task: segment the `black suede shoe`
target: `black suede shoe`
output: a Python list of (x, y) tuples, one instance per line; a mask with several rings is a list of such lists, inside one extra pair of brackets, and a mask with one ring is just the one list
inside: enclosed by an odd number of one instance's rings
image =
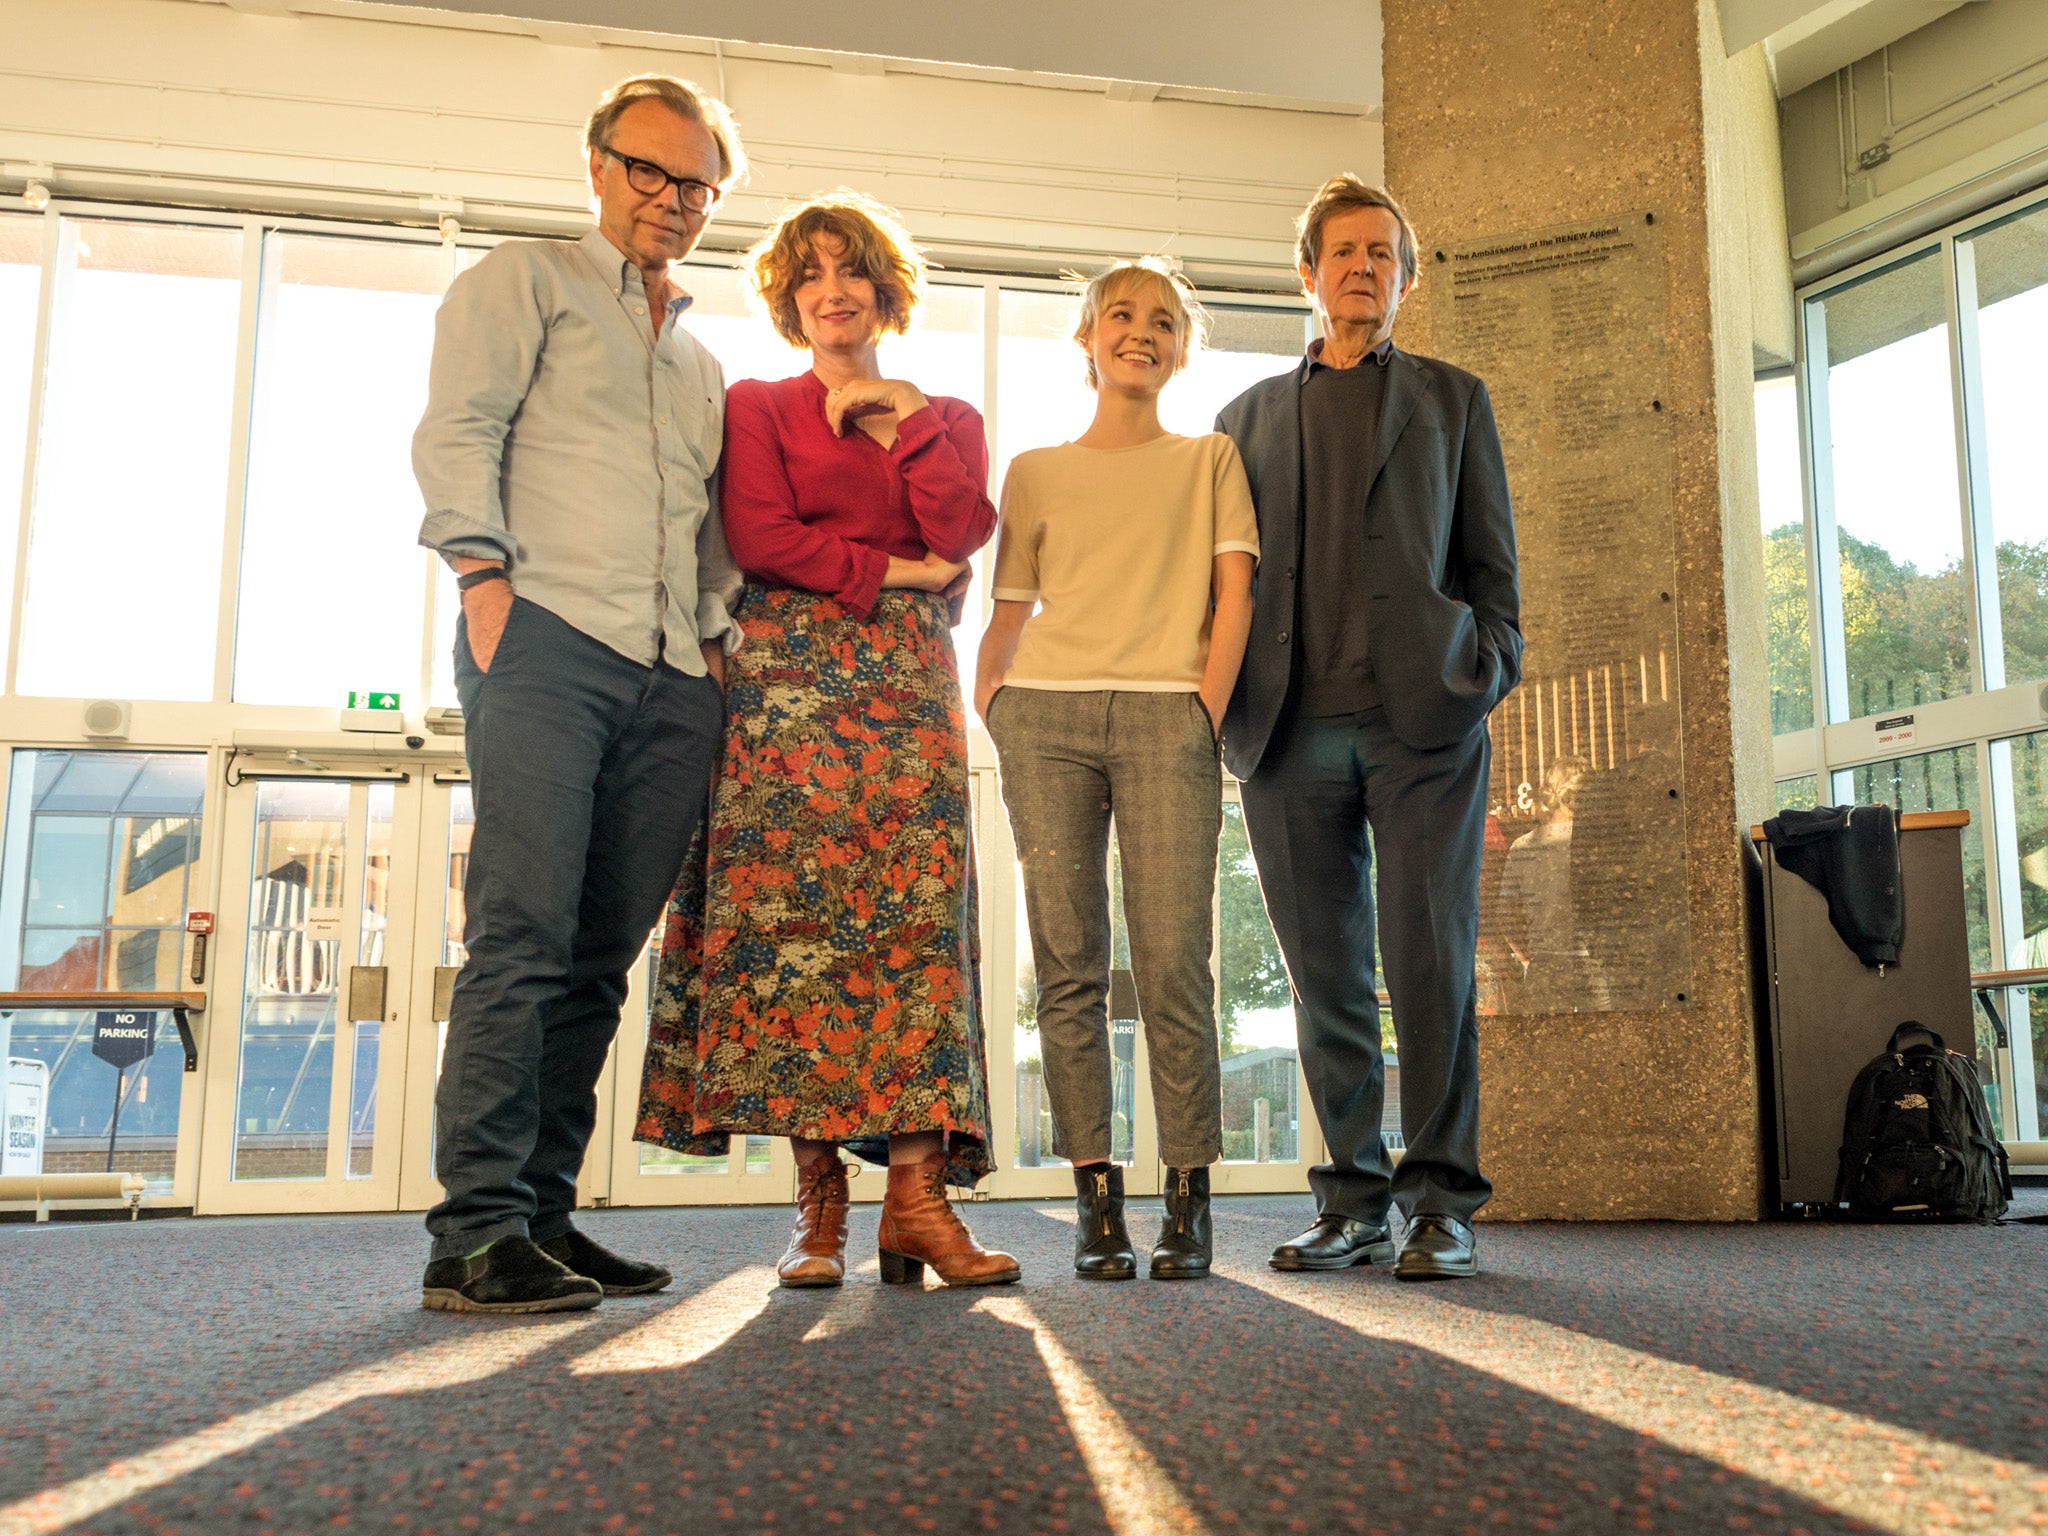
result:
[(1450, 1216), (1436, 1213), (1422, 1213), (1411, 1217), (1395, 1271), (1396, 1278), (1407, 1282), (1471, 1277), (1476, 1274), (1476, 1237), (1469, 1225)]
[(569, 1231), (540, 1245), (540, 1251), (558, 1262), (574, 1274), (599, 1283), (605, 1295), (616, 1296), (651, 1294), (666, 1288), (672, 1281), (671, 1271), (657, 1265), (629, 1260), (615, 1254), (572, 1227)]
[(1078, 1277), (1093, 1280), (1130, 1280), (1136, 1277), (1136, 1257), (1127, 1229), (1124, 1212), (1124, 1169), (1113, 1164), (1074, 1168), (1077, 1218), (1074, 1267)]
[(1165, 1221), (1150, 1258), (1150, 1277), (1155, 1280), (1174, 1280), (1206, 1277), (1210, 1271), (1213, 1247), (1209, 1171), (1206, 1166), (1192, 1169), (1169, 1169), (1165, 1200)]
[(596, 1282), (573, 1273), (523, 1236), (507, 1236), (492, 1243), (482, 1252), (468, 1257), (446, 1258), (430, 1262), (424, 1273), (422, 1306), (429, 1309), (476, 1313), (521, 1314), (584, 1310), (599, 1306), (605, 1293)]
[(1313, 1226), (1295, 1239), (1276, 1248), (1269, 1261), (1272, 1268), (1285, 1271), (1316, 1271), (1341, 1269), (1361, 1264), (1388, 1263), (1395, 1259), (1395, 1246), (1385, 1225), (1374, 1225), (1332, 1213), (1320, 1214)]

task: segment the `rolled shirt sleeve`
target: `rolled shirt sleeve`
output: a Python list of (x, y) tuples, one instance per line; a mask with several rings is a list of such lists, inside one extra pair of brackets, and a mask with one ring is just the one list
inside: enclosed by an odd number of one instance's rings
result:
[(454, 279), (437, 314), (426, 410), (413, 438), (412, 463), (426, 506), (418, 542), (451, 560), (458, 556), (501, 559), (516, 565), (518, 546), (508, 527), (501, 491), (503, 453), (512, 423), (528, 394), (545, 340), (544, 316), (527, 267), (515, 261), (486, 259)]
[(728, 656), (740, 648), (744, 633), (731, 614), (743, 586), (743, 575), (731, 552), (723, 531), (721, 476), (714, 476), (707, 486), (709, 506), (698, 532), (697, 547), (698, 601), (695, 621), (700, 643), (720, 640)]

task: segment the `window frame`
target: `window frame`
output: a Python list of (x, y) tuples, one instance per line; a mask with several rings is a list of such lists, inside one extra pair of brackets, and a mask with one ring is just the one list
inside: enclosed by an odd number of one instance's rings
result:
[[(2018, 216), (2048, 211), (2048, 187), (2037, 187), (1795, 290), (1795, 360), (1808, 570), (1808, 624), (1812, 647), (1814, 726), (1774, 736), (1774, 776), (1780, 786), (1812, 775), (1834, 804), (1851, 799), (1854, 770), (1871, 764), (1976, 746), (1978, 804), (1984, 808), (1985, 885), (1992, 967), (2009, 969), (2022, 941), (2018, 825), (2012, 758), (2013, 741), (2048, 730), (2048, 680), (2007, 682), (1995, 532), (1989, 484), (1989, 459), (1973, 237)], [(1833, 293), (1932, 253), (1938, 256), (1944, 291), (1970, 674), (1973, 693), (1913, 707), (1915, 736), (1909, 747), (1878, 744), (1875, 715), (1852, 715), (1846, 671), (1840, 561), (1830, 455), (1816, 446), (1832, 443), (1824, 300)], [(1998, 1087), (2007, 1141), (2040, 1141), (2048, 1132), (2048, 1118), (2035, 1113), (2033, 1061), (2027, 1049), (1998, 1050)], [(2026, 1016), (2015, 1008), (2011, 1032), (2025, 1044)]]

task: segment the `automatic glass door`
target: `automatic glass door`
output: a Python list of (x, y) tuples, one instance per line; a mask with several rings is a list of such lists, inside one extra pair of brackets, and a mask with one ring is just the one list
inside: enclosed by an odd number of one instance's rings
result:
[(416, 781), (303, 777), (248, 779), (231, 789), (222, 885), (221, 944), (207, 1066), (207, 1131), (202, 1156), (199, 1208), (212, 1212), (391, 1210), (399, 1204), (401, 1132), (407, 1113), (408, 1044), (420, 793)]

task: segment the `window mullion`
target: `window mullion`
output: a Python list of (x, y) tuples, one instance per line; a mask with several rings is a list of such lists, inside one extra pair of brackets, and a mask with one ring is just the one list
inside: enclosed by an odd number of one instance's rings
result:
[(1954, 312), (1952, 355), (1957, 397), (1957, 432), (1960, 494), (1967, 521), (1967, 548), (1975, 557), (1975, 578), (1972, 593), (1983, 636), (1983, 686), (1987, 691), (2006, 686), (1995, 517), (1989, 483), (1989, 454), (1983, 389), (1975, 247), (1971, 242), (1951, 240), (1954, 268), (1951, 290)]
[(1817, 773), (1827, 772), (1824, 726), (1849, 718), (1843, 609), (1831, 455), (1832, 436), (1828, 379), (1827, 321), (1823, 305), (1815, 302), (1804, 305), (1798, 339), (1802, 352), (1797, 373), (1801, 407), (1799, 424), (1808, 514), (1806, 521), (1809, 597), (1809, 632), (1813, 650), (1815, 722), (1821, 738), (1816, 755)]
[(1990, 524), (1990, 502), (1971, 464), (1982, 461), (1981, 410), (1981, 389), (1972, 402), (1970, 382), (1976, 373), (1976, 305), (1974, 252), (1949, 236), (1941, 242), (1947, 280), (1944, 287), (1948, 311), (1948, 347), (1952, 389), (1956, 468), (1963, 537), (1961, 571), (1969, 601), (1965, 605), (1970, 646), (1972, 687), (1980, 693), (2004, 686), (2002, 633), (1999, 621), (1996, 552)]
[[(2016, 799), (2011, 768), (2011, 741), (1984, 742), (1980, 755), (1980, 804), (1986, 808), (1986, 823), (1980, 834), (1985, 854), (1988, 928), (1993, 970), (2013, 969), (2022, 954), (2023, 926), (2017, 835), (2007, 836), (2007, 830), (2017, 833)], [(2013, 1139), (2019, 1130), (2020, 1107), (2013, 1061), (2025, 1051), (2026, 1021), (2020, 1018), (2020, 1044), (2001, 1051), (1994, 1041), (1993, 1052), (2002, 1119), (2007, 1139)], [(2011, 1007), (2011, 992), (2005, 993), (2007, 1016), (2012, 1017), (2020, 1011)]]
[(34, 500), (52, 323), (60, 286), (68, 287), (66, 276), (75, 245), (66, 246), (66, 223), (55, 207), (45, 210), (43, 257), (35, 340), (33, 345), (22, 480), (19, 488), (18, 517), (5, 672), (5, 694), (14, 697), (20, 652)]
[(239, 605), (239, 572), (242, 556), (259, 327), (265, 311), (265, 231), (258, 220), (244, 224), (235, 380), (230, 420), (230, 443), (225, 515), (223, 527), (213, 697), (217, 703), (231, 703)]
[[(422, 612), (420, 665), (418, 675), (417, 704), (424, 722), (425, 711), (434, 705), (433, 687), (437, 644), (440, 592), (437, 578), (442, 562), (438, 553), (423, 550), (423, 580), (425, 584), (425, 597)], [(443, 299), (459, 270), (461, 248), (452, 240), (444, 239), (440, 248), (441, 256), (440, 287)]]

